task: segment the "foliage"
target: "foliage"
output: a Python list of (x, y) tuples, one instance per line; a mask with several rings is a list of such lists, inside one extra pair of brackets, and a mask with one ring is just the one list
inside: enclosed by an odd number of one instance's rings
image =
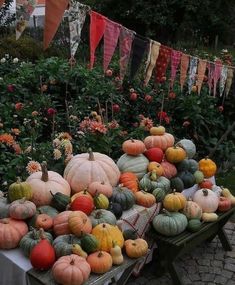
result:
[(13, 14), (9, 14), (9, 7), (12, 5), (13, 1), (14, 0), (5, 0), (5, 4), (0, 8), (0, 35), (2, 36), (4, 34), (6, 35), (9, 31), (10, 25), (14, 22), (15, 18), (15, 15)]

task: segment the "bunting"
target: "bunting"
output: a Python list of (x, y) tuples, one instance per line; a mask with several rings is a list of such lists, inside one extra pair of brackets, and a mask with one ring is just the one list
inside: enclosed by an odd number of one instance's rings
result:
[(0, 9), (2, 7), (5, 1), (6, 0), (0, 0)]
[(228, 69), (227, 66), (223, 65), (222, 68), (220, 79), (220, 97), (222, 97), (224, 91), (227, 78), (228, 73)]
[(197, 72), (198, 58), (196, 57), (191, 57), (190, 60), (189, 72), (188, 75), (189, 75), (188, 82), (188, 91), (190, 95), (192, 88), (192, 87), (195, 81), (196, 73)]
[(95, 61), (95, 53), (96, 49), (104, 34), (106, 22), (105, 19), (105, 17), (100, 14), (93, 11), (91, 11), (90, 14), (90, 69), (92, 69)]
[(200, 94), (202, 85), (204, 78), (207, 66), (207, 62), (208, 61), (199, 59), (198, 68), (198, 76), (196, 84), (197, 85), (198, 93), (199, 94)]
[(181, 57), (180, 74), (180, 79), (181, 91), (183, 91), (183, 87), (187, 76), (187, 72), (189, 64), (189, 55), (187, 55), (183, 53)]
[(234, 70), (230, 67), (228, 67), (227, 80), (226, 79), (225, 93), (225, 97), (227, 97), (231, 88), (233, 80), (234, 72)]
[(162, 45), (160, 46), (159, 55), (156, 62), (156, 81), (157, 83), (161, 83), (165, 80), (164, 79), (166, 73), (167, 67), (169, 63), (171, 55), (171, 53), (172, 49), (166, 46)]
[(120, 58), (119, 62), (120, 70), (120, 81), (122, 82), (126, 73), (127, 68), (130, 57), (133, 39), (134, 39), (134, 32), (122, 26), (121, 26), (120, 30), (119, 41), (119, 52)]
[(182, 53), (180, 51), (172, 50), (171, 55), (171, 79), (170, 86), (172, 90), (174, 83), (174, 82), (176, 75), (177, 69), (180, 62), (181, 57)]
[(103, 66), (104, 72), (106, 71), (108, 67), (116, 48), (118, 41), (120, 33), (120, 25), (108, 19), (106, 19), (105, 29), (104, 34), (104, 53)]
[(207, 64), (208, 72), (208, 82), (209, 94), (211, 93), (212, 89), (214, 74), (215, 67), (214, 63), (209, 63)]
[(217, 59), (215, 62), (214, 69), (213, 86), (213, 95), (215, 98), (216, 94), (217, 83), (220, 78), (222, 69), (222, 65), (221, 60)]

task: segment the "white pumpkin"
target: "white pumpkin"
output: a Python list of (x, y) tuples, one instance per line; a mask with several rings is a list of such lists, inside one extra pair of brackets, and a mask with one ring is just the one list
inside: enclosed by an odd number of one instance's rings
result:
[(201, 207), (203, 212), (210, 213), (212, 213), (216, 211), (218, 207), (219, 201), (219, 199), (216, 193), (215, 194), (212, 190), (203, 188), (204, 189), (197, 190), (194, 195), (193, 200), (195, 202)]
[(183, 139), (179, 141), (176, 145), (177, 146), (179, 146), (183, 148), (186, 152), (187, 156), (189, 159), (193, 158), (196, 153), (196, 147), (195, 145), (191, 140), (187, 139)]

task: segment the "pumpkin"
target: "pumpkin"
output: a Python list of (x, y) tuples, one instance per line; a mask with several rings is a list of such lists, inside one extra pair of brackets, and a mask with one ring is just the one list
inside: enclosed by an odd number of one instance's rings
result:
[(196, 153), (196, 147), (195, 145), (191, 140), (187, 139), (183, 139), (181, 140), (175, 145), (178, 146), (184, 149), (186, 152), (187, 157), (190, 159), (194, 157)]
[(60, 192), (66, 195), (70, 196), (71, 189), (67, 181), (59, 174), (53, 171), (47, 171), (46, 163), (44, 161), (41, 165), (41, 167), (42, 171), (39, 171), (32, 174), (27, 178), (26, 182), (30, 184), (31, 188), (32, 188), (33, 194), (31, 201), (35, 203), (36, 206), (48, 205), (51, 203), (52, 197), (51, 192), (53, 193)]
[(193, 174), (188, 171), (183, 171), (179, 173), (178, 174), (178, 175), (183, 182), (184, 184), (184, 188), (186, 189), (192, 187), (195, 183), (195, 178)]
[(72, 195), (72, 196), (70, 200), (71, 204), (77, 197), (83, 196), (84, 198), (84, 196), (90, 198), (93, 202), (93, 198), (92, 195), (87, 191), (89, 190), (85, 189), (83, 190)]
[(169, 194), (166, 195), (163, 201), (163, 205), (165, 209), (172, 212), (176, 212), (184, 208), (186, 203), (186, 199), (184, 195), (174, 190), (173, 193)]
[(157, 136), (152, 135), (145, 138), (144, 141), (144, 142), (146, 149), (149, 149), (154, 147), (158, 147), (162, 149), (164, 151), (169, 147), (173, 146), (175, 141), (174, 136), (168, 133), (166, 133), (160, 136), (157, 135)]
[(201, 219), (194, 218), (192, 219), (191, 219), (188, 221), (187, 230), (191, 232), (196, 232), (200, 230), (202, 224), (200, 220)]
[(93, 253), (88, 256), (87, 261), (89, 264), (91, 268), (91, 272), (98, 274), (103, 274), (110, 270), (112, 266), (112, 258), (110, 254), (104, 251), (98, 251)]
[(64, 171), (64, 177), (70, 185), (74, 193), (79, 192), (88, 187), (93, 181), (98, 181), (111, 184), (113, 186), (117, 185), (120, 176), (120, 172), (117, 166), (111, 158), (106, 155), (96, 152), (93, 153), (90, 149), (89, 153), (84, 153), (76, 155), (69, 161)]
[(109, 252), (113, 245), (114, 242), (122, 248), (124, 244), (124, 239), (122, 233), (117, 226), (110, 225), (106, 223), (104, 223), (98, 225), (92, 229), (92, 234), (96, 237), (99, 242), (99, 250), (105, 251)]
[(90, 220), (84, 212), (80, 211), (73, 211), (69, 216), (68, 221), (69, 227), (72, 233), (79, 237), (83, 234), (81, 233), (90, 233), (92, 229), (92, 225)]
[(174, 190), (174, 189), (178, 192), (182, 192), (184, 189), (184, 184), (181, 178), (179, 177), (175, 177), (171, 179), (170, 180), (171, 189)]
[(38, 230), (34, 229), (30, 231), (25, 235), (24, 235), (20, 241), (19, 246), (22, 250), (25, 256), (29, 257), (32, 249), (39, 241), (40, 240), (42, 235), (51, 243), (52, 243), (53, 239), (52, 235), (50, 233), (42, 231), (44, 230), (42, 229)]
[(203, 213), (202, 216), (202, 221), (207, 222), (212, 222), (217, 221), (218, 217), (219, 216), (215, 213)]
[(155, 196), (150, 193), (143, 191), (139, 191), (135, 193), (136, 204), (140, 205), (146, 208), (152, 207), (156, 202)]
[(204, 176), (207, 178), (214, 176), (215, 172), (216, 174), (217, 167), (214, 161), (210, 159), (207, 157), (205, 158), (200, 160), (199, 163), (199, 170), (203, 172)]
[(108, 199), (104, 194), (100, 193), (101, 194), (97, 194), (94, 198), (94, 202), (96, 209), (107, 209), (109, 206), (109, 201)]
[(12, 202), (13, 201), (18, 200), (25, 197), (28, 201), (29, 200), (31, 199), (33, 194), (32, 189), (30, 184), (26, 182), (21, 182), (21, 179), (19, 178), (17, 178), (17, 181), (9, 186), (8, 193), (9, 200)]
[(218, 207), (219, 201), (218, 196), (212, 191), (208, 189), (201, 189), (196, 191), (193, 197), (193, 201), (197, 203), (202, 209), (202, 211), (208, 213), (212, 213), (216, 211)]
[(189, 159), (185, 158), (187, 159), (185, 159), (180, 162), (176, 164), (177, 171), (180, 172), (185, 171), (189, 171)]
[(139, 189), (138, 177), (134, 173), (130, 172), (125, 172), (121, 174), (120, 177), (119, 181), (121, 185), (122, 184), (126, 187), (133, 192), (137, 192)]
[(130, 239), (125, 241), (124, 246), (125, 244), (125, 250), (128, 257), (133, 258), (138, 258), (147, 254), (148, 250), (148, 244), (144, 239), (138, 238), (139, 239), (132, 240)]
[(100, 193), (105, 195), (105, 196), (109, 198), (111, 197), (113, 192), (112, 185), (108, 183), (97, 181), (90, 183), (87, 190), (92, 196), (95, 196), (96, 194), (100, 194)]
[(157, 147), (152, 147), (154, 148), (151, 148), (145, 151), (144, 154), (147, 158), (150, 161), (154, 161), (160, 163), (162, 162), (164, 154), (161, 148)]
[(117, 220), (114, 214), (111, 212), (107, 210), (103, 209), (98, 209), (100, 210), (94, 210), (89, 217), (91, 221), (92, 225), (92, 227), (94, 227), (99, 224), (103, 223), (107, 223), (112, 225), (116, 225)]
[(210, 180), (206, 179), (204, 179), (200, 184), (199, 182), (199, 187), (202, 188), (210, 189), (211, 191), (213, 184)]
[(157, 179), (156, 181), (152, 181), (152, 185), (153, 189), (158, 188), (160, 188), (164, 190), (166, 194), (170, 192), (171, 191), (170, 188), (170, 180), (163, 176), (162, 176), (158, 178)]
[(53, 226), (53, 218), (46, 214), (41, 214), (37, 215), (35, 222), (35, 227), (38, 229), (43, 228), (41, 229), (47, 230), (51, 229)]
[(188, 159), (188, 171), (192, 173), (193, 174), (199, 169), (199, 165), (197, 161), (193, 159)]
[(55, 250), (56, 254), (57, 259), (58, 258), (62, 256), (69, 255), (73, 253), (73, 245), (77, 245), (76, 244), (80, 245), (81, 242), (79, 238), (72, 234), (68, 234), (70, 235), (63, 235), (56, 237), (54, 241), (53, 242), (53, 246)]
[(156, 127), (151, 127), (150, 130), (150, 134), (154, 136), (160, 136), (165, 134), (165, 127), (163, 126), (158, 126)]
[(29, 226), (30, 227), (34, 227), (35, 229), (35, 224), (37, 216), (40, 214), (46, 214), (53, 218), (54, 217), (57, 215), (58, 215), (58, 211), (54, 208), (50, 206), (41, 206), (37, 208), (36, 211), (35, 215), (30, 219), (27, 222)]
[(127, 210), (131, 208), (135, 203), (135, 197), (133, 193), (127, 188), (122, 186), (121, 184), (113, 189), (112, 202), (114, 203), (118, 203), (121, 205), (122, 209), (123, 210)]
[(173, 236), (179, 234), (185, 230), (187, 226), (188, 222), (186, 217), (184, 214), (177, 212), (169, 212), (165, 210), (164, 212), (155, 216), (152, 223), (155, 230), (161, 234), (167, 236)]
[(199, 219), (200, 221), (202, 214), (202, 208), (196, 203), (190, 200), (188, 201), (187, 201), (182, 212), (183, 212), (184, 215), (189, 219)]
[(135, 174), (139, 178), (137, 179), (141, 179), (147, 171), (147, 167), (149, 163), (148, 159), (142, 154), (141, 154), (137, 156), (132, 156), (125, 154), (124, 154), (118, 159), (117, 164), (117, 165), (121, 173), (127, 172), (131, 172)]
[(160, 202), (162, 202), (166, 195), (165, 191), (161, 188), (157, 188), (153, 190), (152, 194), (153, 194), (155, 198), (157, 203)]
[(127, 229), (123, 231), (123, 236), (125, 241), (126, 240), (130, 239), (134, 240), (138, 238), (138, 235), (137, 230), (131, 229)]
[(52, 270), (52, 274), (55, 281), (62, 285), (81, 285), (85, 283), (88, 279), (90, 275), (91, 270), (90, 266), (84, 258), (74, 254), (70, 254), (72, 255), (60, 257), (54, 264)]
[(173, 163), (178, 163), (183, 160), (185, 159), (186, 155), (186, 153), (184, 149), (180, 147), (174, 146), (172, 147), (168, 147), (165, 152), (165, 156), (168, 162)]
[(176, 176), (177, 174), (177, 170), (174, 164), (171, 163), (167, 161), (163, 161), (162, 160), (161, 165), (163, 169), (162, 177), (163, 176), (167, 178), (170, 179)]
[[(6, 197), (4, 197), (3, 193), (0, 197), (0, 219), (9, 217), (9, 205)], [(0, 192), (2, 193), (1, 190)]]
[(193, 174), (195, 178), (195, 183), (198, 184), (200, 183), (204, 180), (204, 176), (203, 172), (199, 171), (201, 170), (196, 170), (198, 171), (194, 172), (194, 174)]
[(231, 200), (231, 205), (234, 206), (235, 204), (235, 198), (232, 194), (228, 188), (220, 187), (222, 188), (222, 192), (221, 193), (224, 197), (229, 198), (230, 202)]
[(5, 219), (0, 219), (0, 249), (12, 249), (18, 246), (19, 243), (22, 237), (25, 236), (28, 231), (28, 229), (27, 224), (23, 221), (16, 220), (11, 218), (3, 218)]
[(70, 228), (69, 227), (68, 221), (69, 215), (73, 212), (71, 211), (64, 211), (58, 214), (58, 215), (54, 217), (53, 224), (53, 230), (56, 236), (61, 235), (70, 234), (71, 232)]
[(123, 213), (122, 206), (118, 203), (116, 203), (110, 202), (108, 210), (114, 214), (117, 220), (118, 219), (123, 215), (121, 214)]
[(152, 192), (153, 188), (152, 182), (150, 178), (150, 173), (146, 174), (145, 174), (139, 182), (139, 188), (142, 189), (147, 192)]
[(110, 251), (110, 254), (112, 258), (112, 264), (115, 265), (119, 265), (123, 263), (124, 261), (124, 257), (123, 257), (121, 248), (117, 245), (113, 245), (113, 246)]
[(145, 147), (144, 143), (140, 140), (132, 139), (128, 140), (126, 140), (122, 145), (122, 149), (124, 153), (135, 156), (141, 154), (145, 151)]
[(84, 250), (89, 254), (98, 250), (99, 246), (99, 243), (97, 239), (94, 235), (90, 234), (83, 234), (81, 238), (81, 245)]
[(10, 217), (15, 219), (22, 220), (32, 217), (36, 212), (36, 207), (34, 203), (25, 199), (26, 198), (21, 198), (23, 199), (16, 200), (11, 203), (9, 207), (9, 215)]
[(76, 198), (75, 199), (70, 205), (70, 210), (75, 211), (81, 211), (88, 215), (93, 211), (94, 207), (94, 202), (89, 197), (85, 196), (80, 196)]
[(82, 248), (79, 244), (73, 244), (72, 247), (72, 252), (73, 254), (77, 254), (77, 255), (86, 259), (88, 256), (88, 255)]
[(223, 212), (224, 212), (228, 211), (231, 207), (231, 202), (229, 198), (223, 197), (221, 197), (219, 198), (218, 211)]
[(154, 170), (155, 172), (158, 176), (162, 176), (163, 174), (163, 167), (157, 162), (150, 162), (148, 165), (148, 171), (150, 172)]
[(60, 211), (65, 211), (67, 206), (70, 202), (70, 196), (68, 196), (62, 193), (58, 192), (55, 193), (55, 194), (50, 191), (51, 195), (52, 195), (52, 199), (51, 203), (52, 207), (53, 207), (59, 211), (62, 212)]

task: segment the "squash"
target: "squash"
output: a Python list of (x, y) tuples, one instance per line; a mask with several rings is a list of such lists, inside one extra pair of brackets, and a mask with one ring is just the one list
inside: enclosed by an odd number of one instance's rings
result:
[(127, 210), (131, 208), (135, 203), (135, 197), (133, 193), (127, 188), (122, 186), (123, 185), (116, 186), (118, 187), (113, 188), (112, 202), (121, 204), (122, 210)]
[(110, 251), (110, 254), (112, 258), (112, 264), (115, 265), (119, 265), (123, 263), (124, 262), (124, 258), (122, 254), (122, 250), (121, 249), (118, 245), (114, 244)]
[(164, 190), (166, 194), (170, 192), (171, 192), (170, 185), (170, 180), (163, 176), (162, 176), (158, 178), (157, 179), (156, 181), (152, 181), (152, 185), (153, 189), (158, 188), (160, 188)]
[(27, 178), (26, 182), (30, 184), (31, 188), (32, 188), (33, 194), (31, 201), (37, 206), (48, 205), (50, 205), (52, 198), (51, 192), (53, 193), (60, 192), (66, 195), (70, 196), (71, 189), (67, 181), (59, 174), (53, 171), (47, 171), (47, 169), (46, 162), (42, 162), (41, 167), (42, 171), (39, 171), (32, 174)]
[(94, 227), (99, 224), (103, 223), (107, 223), (112, 225), (116, 225), (117, 220), (114, 214), (111, 212), (107, 210), (103, 209), (97, 209), (99, 210), (94, 210), (89, 217), (91, 221), (92, 225), (92, 227)]
[(53, 224), (53, 230), (56, 236), (70, 234), (71, 232), (68, 222), (69, 216), (72, 212), (73, 211), (64, 211), (58, 214), (58, 215), (54, 217)]
[(219, 200), (218, 211), (223, 212), (224, 212), (228, 211), (231, 207), (231, 200), (229, 198), (223, 197), (219, 197)]
[(121, 184), (129, 189), (134, 193), (138, 191), (139, 189), (139, 183), (138, 178), (135, 173), (129, 172), (125, 172), (121, 174), (120, 177), (119, 181), (120, 183)]
[(81, 285), (85, 283), (88, 279), (90, 275), (91, 270), (90, 266), (84, 258), (74, 254), (70, 254), (72, 255), (60, 257), (54, 264), (52, 270), (52, 275), (56, 282), (62, 285), (68, 285), (68, 279), (69, 281), (69, 285)]
[(202, 214), (202, 208), (196, 203), (190, 200), (188, 201), (187, 201), (182, 212), (189, 220), (194, 219), (199, 219), (200, 221)]
[(156, 135), (147, 136), (144, 140), (144, 142), (146, 149), (149, 149), (154, 147), (158, 147), (162, 149), (164, 151), (169, 147), (173, 146), (175, 141), (174, 136), (168, 133), (163, 133), (165, 134), (158, 136), (159, 135), (154, 136)]
[(100, 194), (100, 193), (105, 195), (105, 196), (109, 198), (111, 197), (113, 192), (112, 185), (109, 183), (102, 182), (98, 181), (93, 181), (95, 182), (90, 183), (87, 190), (92, 196), (95, 196), (96, 194)]
[(186, 155), (186, 153), (184, 149), (180, 147), (174, 146), (170, 147), (168, 147), (165, 152), (165, 156), (168, 162), (173, 163), (178, 163), (183, 160), (185, 159)]
[(66, 208), (70, 202), (70, 196), (63, 194), (64, 193), (56, 192), (55, 194), (50, 191), (51, 195), (52, 195), (52, 199), (51, 203), (52, 207), (53, 207), (59, 211), (62, 212), (60, 211), (65, 211), (66, 209)]
[(178, 177), (171, 178), (170, 181), (172, 191), (174, 188), (177, 192), (181, 193), (184, 189), (184, 184), (181, 178), (177, 176)]
[(124, 153), (135, 156), (141, 154), (145, 151), (145, 147), (144, 143), (140, 140), (132, 139), (128, 140), (126, 140), (122, 145), (122, 149)]
[(25, 199), (26, 198), (21, 198), (23, 199), (16, 200), (11, 203), (9, 207), (9, 216), (12, 218), (20, 220), (24, 220), (28, 218), (31, 218), (36, 212), (36, 207), (34, 203)]
[(184, 184), (184, 188), (186, 189), (192, 187), (195, 183), (195, 178), (193, 174), (188, 171), (183, 171), (179, 173), (178, 174), (178, 175), (183, 182)]
[(189, 171), (189, 159), (186, 158), (180, 162), (176, 164), (177, 171), (180, 172), (185, 171)]
[(148, 159), (142, 154), (141, 154), (137, 156), (132, 156), (125, 154), (124, 154), (118, 159), (117, 164), (117, 165), (121, 173), (127, 172), (131, 172), (135, 174), (139, 178), (137, 179), (141, 179), (147, 171), (147, 167), (149, 163)]
[(207, 222), (212, 222), (217, 221), (218, 217), (219, 216), (215, 213), (208, 213), (204, 212), (202, 215), (202, 221)]
[(207, 178), (214, 176), (217, 170), (217, 167), (215, 162), (207, 157), (205, 158), (200, 160), (199, 163), (199, 170), (203, 172), (204, 176)]
[(202, 188), (204, 188), (212, 190), (213, 183), (208, 179), (204, 179), (200, 184), (199, 182), (199, 186), (200, 190)]
[(73, 211), (81, 211), (85, 213), (86, 215), (90, 215), (90, 213), (95, 209), (93, 200), (86, 196), (80, 196), (76, 198), (75, 198), (71, 204), (69, 209)]
[(36, 219), (39, 214), (46, 214), (53, 218), (58, 215), (59, 211), (54, 208), (50, 206), (39, 206), (41, 207), (37, 207), (36, 212), (34, 216), (28, 220), (27, 221), (27, 222), (30, 228), (31, 227), (35, 227), (33, 228), (37, 227), (35, 225)]
[(98, 250), (99, 246), (99, 242), (95, 236), (91, 234), (83, 234), (81, 238), (81, 246), (85, 252), (87, 252), (89, 254)]
[(98, 209), (107, 209), (109, 206), (109, 202), (108, 198), (103, 194), (101, 193), (94, 196), (94, 204), (97, 210)]
[(76, 236), (80, 237), (83, 233), (90, 233), (92, 229), (92, 225), (90, 220), (89, 218), (84, 212), (80, 211), (74, 211), (69, 215), (68, 220), (69, 229), (71, 230), (72, 234), (73, 232)]
[(115, 201), (113, 204), (112, 200), (109, 205), (109, 206), (108, 210), (114, 214), (117, 220), (118, 219), (122, 216), (123, 211), (122, 208), (122, 207), (119, 203), (115, 203)]
[(163, 205), (165, 209), (172, 212), (176, 212), (183, 209), (184, 208), (186, 203), (186, 199), (184, 195), (174, 190), (173, 193), (169, 194), (166, 195), (163, 201)]
[(204, 179), (204, 175), (203, 172), (202, 172), (199, 170), (198, 170), (193, 173), (193, 174), (195, 178), (195, 183), (197, 184), (201, 183)]
[(157, 175), (158, 176), (162, 176), (163, 174), (163, 170), (164, 172), (162, 165), (160, 163), (156, 162), (150, 162), (148, 165), (148, 171), (150, 172), (154, 170)]
[(123, 231), (123, 236), (125, 241), (126, 240), (130, 239), (134, 240), (138, 238), (138, 235), (137, 230), (131, 229), (127, 229)]
[(193, 197), (193, 201), (197, 203), (202, 209), (202, 211), (208, 213), (212, 213), (216, 211), (218, 207), (219, 201), (219, 199), (217, 195), (212, 191), (208, 189), (201, 189), (196, 191)]
[(90, 198), (93, 202), (93, 198), (92, 196), (88, 191), (88, 189), (85, 189), (83, 190), (72, 195), (72, 196), (70, 200), (71, 204), (77, 197), (82, 197), (80, 196), (85, 197), (83, 196)]
[(57, 259), (58, 258), (62, 256), (69, 255), (73, 253), (73, 245), (77, 245), (76, 244), (80, 245), (81, 243), (80, 239), (74, 235), (73, 234), (69, 234), (67, 235), (63, 235), (57, 236), (53, 242), (53, 246), (55, 250), (56, 254)]
[(151, 148), (145, 151), (144, 154), (147, 158), (150, 161), (154, 161), (160, 163), (162, 162), (164, 155), (164, 154), (161, 148), (156, 147), (152, 147), (154, 148)]
[(190, 159), (194, 157), (196, 153), (196, 147), (195, 145), (191, 140), (187, 139), (182, 139), (175, 145), (178, 146), (184, 149), (186, 152), (187, 157)]
[(152, 194), (153, 194), (155, 198), (157, 203), (160, 202), (162, 202), (166, 195), (165, 191), (161, 188), (157, 188), (153, 190)]
[(113, 185), (111, 186), (116, 186), (119, 180), (120, 172), (117, 166), (109, 156), (96, 152), (93, 153), (90, 149), (89, 153), (84, 153), (76, 155), (68, 162), (64, 171), (64, 177), (70, 185), (72, 189), (73, 193), (79, 192), (83, 190), (89, 186), (92, 182), (97, 181), (107, 183)]
[(187, 230), (191, 232), (196, 232), (200, 230), (202, 224), (200, 220), (201, 219), (194, 218), (192, 219), (191, 219), (188, 221)]
[(91, 268), (91, 272), (98, 274), (103, 274), (110, 270), (112, 266), (112, 258), (110, 254), (104, 251), (98, 251), (93, 253), (88, 256), (87, 261), (89, 264)]
[(162, 161), (161, 163), (162, 169), (163, 167), (163, 172), (162, 176), (166, 177), (166, 178), (170, 179), (176, 176), (177, 174), (177, 170), (175, 165), (167, 161)]
[(145, 174), (139, 182), (139, 188), (147, 192), (152, 192), (153, 188), (152, 182), (150, 178), (150, 173), (146, 173), (148, 174)]
[(193, 159), (188, 159), (188, 171), (192, 173), (193, 174), (197, 171), (199, 170), (199, 165), (197, 161)]
[(33, 194), (32, 189), (30, 184), (26, 182), (21, 182), (21, 179), (18, 177), (16, 182), (12, 183), (9, 187), (8, 192), (8, 197), (11, 202), (18, 200), (22, 198), (27, 198), (25, 199), (30, 200), (31, 199)]
[(156, 202), (155, 196), (150, 193), (143, 191), (139, 191), (135, 193), (136, 204), (142, 206), (146, 208), (149, 208), (153, 206)]
[(77, 255), (82, 257), (86, 259), (88, 256), (88, 254), (83, 250), (79, 244), (73, 244), (72, 247), (72, 252), (73, 254), (77, 254)]
[(147, 254), (148, 250), (148, 244), (144, 239), (140, 238), (133, 240), (126, 240), (124, 244), (125, 246), (125, 250), (128, 257), (133, 258), (138, 258), (143, 256)]
[(234, 206), (235, 206), (235, 198), (232, 194), (228, 188), (225, 188), (221, 186), (222, 190), (221, 194), (223, 194), (221, 195), (227, 198), (231, 201), (231, 205)]
[(150, 128), (150, 134), (154, 136), (160, 136), (165, 134), (165, 127), (163, 126), (154, 126)]
[(45, 230), (45, 231), (48, 230), (52, 229), (53, 225), (53, 218), (46, 214), (40, 214), (36, 216), (35, 225), (36, 228), (39, 229), (41, 228)]

